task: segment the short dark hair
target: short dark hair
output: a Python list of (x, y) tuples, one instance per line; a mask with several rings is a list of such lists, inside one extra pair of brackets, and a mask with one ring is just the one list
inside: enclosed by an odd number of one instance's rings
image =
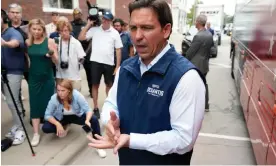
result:
[(149, 8), (153, 9), (153, 11), (157, 14), (159, 22), (162, 28), (167, 24), (171, 24), (171, 28), (173, 25), (173, 20), (171, 11), (169, 6), (167, 2), (163, 0), (137, 0), (129, 4), (129, 7), (128, 5), (130, 16), (134, 10), (144, 8)]
[(123, 20), (119, 18), (116, 18), (115, 20), (114, 18), (113, 25), (118, 22), (119, 22), (121, 26), (124, 26), (125, 24)]

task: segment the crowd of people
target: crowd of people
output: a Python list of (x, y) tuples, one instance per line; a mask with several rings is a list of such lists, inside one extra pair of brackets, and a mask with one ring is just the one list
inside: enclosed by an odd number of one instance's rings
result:
[[(93, 21), (89, 20), (87, 24), (83, 19), (81, 8), (77, 8), (73, 10), (73, 21), (70, 22), (68, 18), (64, 16), (60, 16), (58, 12), (52, 12), (52, 22), (46, 25), (44, 21), (38, 18), (27, 21), (22, 21), (22, 7), (18, 4), (14, 3), (9, 5), (8, 11), (1, 10), (1, 34), (2, 40), (1, 44), (2, 48), (1, 62), (2, 73), (6, 75), (20, 113), (25, 113), (21, 92), (21, 83), (23, 78), (27, 81), (29, 90), (30, 112), (31, 124), (33, 128), (33, 136), (31, 142), (31, 146), (37, 146), (40, 141), (40, 127), (43, 123), (42, 130), (45, 133), (57, 132), (57, 136), (64, 136), (69, 127), (63, 124), (69, 123), (86, 124), (97, 126), (93, 129), (100, 135), (100, 130), (97, 125), (98, 121), (94, 117), (100, 118), (100, 114), (97, 100), (98, 96), (98, 92), (101, 76), (104, 75), (107, 94), (112, 85), (115, 73), (123, 61), (134, 55), (133, 47), (126, 26), (127, 25), (122, 19), (116, 18), (113, 23), (113, 16), (110, 12), (104, 13), (101, 26), (97, 25), (93, 25)], [(2, 82), (2, 94), (7, 102), (9, 107), (12, 112), (14, 123), (6, 137), (13, 138), (13, 144), (18, 145), (23, 143), (26, 137), (16, 111), (14, 104), (6, 86)], [(94, 104), (93, 117), (92, 112), (88, 106), (84, 108), (82, 99), (82, 95), (77, 92), (73, 93), (73, 89), (81, 91), (81, 77), (80, 73), (81, 65), (83, 65), (86, 72), (90, 96), (93, 97)], [(57, 89), (62, 84), (66, 84), (66, 89), (70, 91), (71, 96), (69, 101), (57, 100), (63, 105), (61, 114), (66, 115), (57, 120), (64, 120), (61, 122), (53, 119), (59, 110), (55, 110), (48, 111), (56, 108), (51, 107), (53, 95), (57, 92), (58, 96), (64, 94), (64, 90)], [(81, 116), (81, 119), (77, 119), (71, 114), (80, 114), (79, 110), (87, 116), (87, 120)], [(98, 150), (100, 156), (104, 157), (106, 153), (102, 150)], [(81, 108), (75, 108), (72, 110), (73, 105), (81, 105)], [(54, 112), (56, 113), (50, 118), (48, 114)], [(77, 103), (72, 101), (72, 97), (77, 99)], [(69, 84), (65, 80), (71, 81), (72, 89)], [(83, 29), (90, 30), (86, 33)], [(89, 121), (93, 118), (93, 122)]]
[[(103, 149), (114, 148), (115, 153), (119, 152), (120, 164), (153, 164), (157, 165), (172, 164), (189, 164), (193, 151), (193, 147), (201, 127), (205, 108), (205, 95), (206, 77), (208, 70), (208, 50), (212, 43), (203, 44), (202, 40), (209, 41), (213, 35), (205, 29), (206, 16), (200, 15), (196, 21), (196, 26), (199, 30), (198, 37), (193, 42), (187, 53), (187, 59), (175, 51), (174, 46), (168, 43), (172, 30), (173, 23), (171, 10), (165, 0), (141, 0), (129, 3), (130, 20), (129, 25), (119, 18), (115, 18), (111, 12), (107, 11), (102, 14), (100, 26), (93, 20), (83, 20), (82, 10), (78, 8), (73, 10), (73, 22), (56, 12), (52, 12), (52, 22), (46, 25), (42, 19), (36, 18), (27, 22), (22, 20), (22, 6), (14, 3), (9, 6), (7, 14), (1, 9), (1, 46), (2, 50), (1, 59), (2, 74), (6, 74), (16, 103), (12, 102), (11, 94), (7, 91), (7, 86), (2, 84), (2, 92), (12, 113), (14, 123), (6, 137), (14, 138), (13, 144), (18, 145), (23, 143), (26, 137), (16, 111), (15, 105), (19, 107), (20, 116), (24, 116), (24, 106), (22, 102), (21, 85), (23, 77), (28, 82), (31, 122), (33, 129), (32, 146), (38, 146), (41, 138), (40, 129), (45, 133), (54, 133), (59, 137), (64, 137), (70, 128), (70, 124), (85, 125), (90, 126), (92, 133), (87, 137), (91, 141), (90, 146), (96, 148), (100, 157), (105, 157), (106, 153)], [(81, 77), (80, 73), (81, 65), (83, 65), (86, 73), (90, 96), (93, 100), (93, 111), (81, 92)], [(102, 75), (104, 78), (107, 97), (101, 112), (98, 103), (98, 96), (100, 83)], [(99, 120), (100, 118), (106, 127), (106, 135), (102, 136)]]

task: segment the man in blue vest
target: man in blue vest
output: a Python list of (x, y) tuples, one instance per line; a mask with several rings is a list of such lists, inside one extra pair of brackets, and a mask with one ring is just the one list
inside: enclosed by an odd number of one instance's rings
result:
[(140, 0), (129, 3), (130, 21), (129, 25), (131, 38), (136, 49), (138, 56), (127, 59), (116, 73), (115, 81), (104, 104), (102, 111), (102, 120), (106, 127), (106, 136), (103, 137), (96, 135), (96, 139), (88, 137), (91, 142), (89, 146), (102, 149), (113, 148), (114, 153), (119, 153), (119, 159), (120, 165), (189, 165), (191, 158), (194, 144), (200, 130), (204, 114), (205, 102), (205, 91), (204, 78), (193, 64), (176, 52), (174, 47), (168, 43), (173, 24), (171, 11), (166, 1), (160, 0)]

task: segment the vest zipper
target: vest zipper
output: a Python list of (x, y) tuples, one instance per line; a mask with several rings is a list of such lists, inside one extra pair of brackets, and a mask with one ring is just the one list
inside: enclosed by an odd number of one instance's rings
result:
[(137, 88), (137, 98), (139, 94), (140, 83), (141, 83), (139, 80)]

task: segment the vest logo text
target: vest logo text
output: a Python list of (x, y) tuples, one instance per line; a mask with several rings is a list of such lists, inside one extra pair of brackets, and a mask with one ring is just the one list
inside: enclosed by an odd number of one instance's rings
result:
[(148, 87), (147, 89), (147, 93), (153, 96), (160, 97), (162, 97), (164, 95), (164, 91), (160, 90), (158, 90), (159, 86), (157, 85), (153, 85), (153, 87)]

